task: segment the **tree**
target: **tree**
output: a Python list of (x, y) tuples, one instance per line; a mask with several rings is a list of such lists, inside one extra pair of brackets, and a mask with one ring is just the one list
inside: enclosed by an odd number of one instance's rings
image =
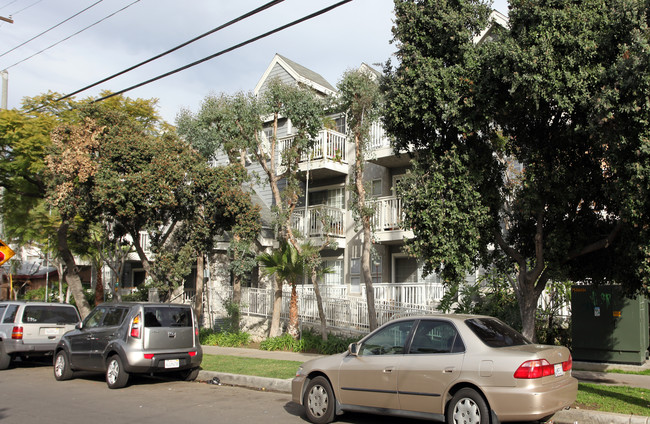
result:
[(377, 78), (367, 71), (348, 71), (344, 75), (338, 85), (340, 96), (338, 100), (340, 108), (347, 112), (347, 123), (349, 130), (349, 134), (355, 146), (355, 160), (353, 168), (353, 180), (352, 184), (353, 202), (353, 210), (357, 221), (361, 223), (363, 234), (363, 241), (361, 259), (361, 268), (363, 279), (366, 289), (370, 332), (378, 327), (372, 283), (370, 263), (370, 257), (372, 245), (372, 218), (375, 213), (375, 209), (367, 200), (366, 188), (364, 184), (364, 166), (366, 162), (366, 152), (372, 123), (377, 120), (379, 116), (381, 95)]
[[(179, 132), (208, 159), (217, 160), (225, 151), (230, 163), (245, 163), (246, 153), (250, 154), (261, 167), (270, 186), (274, 202), (273, 209), (276, 215), (280, 241), (289, 241), (301, 256), (301, 245), (291, 227), (290, 217), (298, 203), (302, 191), (299, 178), (299, 164), (301, 156), (312, 146), (320, 128), (324, 105), (313, 92), (302, 87), (285, 84), (278, 80), (271, 80), (263, 93), (257, 98), (251, 94), (239, 93), (233, 96), (224, 95), (210, 96), (203, 101), (200, 111), (195, 115), (187, 111), (180, 113), (178, 121)], [(278, 336), (280, 332), (280, 316), (282, 305), (282, 284), (276, 279), (274, 306), (270, 336)], [(278, 144), (278, 124), (285, 119), (291, 120), (294, 133), (291, 144), (281, 148)], [(263, 124), (262, 117), (271, 116), (272, 136), (268, 139), (261, 139)], [(242, 259), (246, 259), (248, 255), (245, 248), (240, 254)], [(244, 242), (235, 235), (235, 243)]]
[[(304, 261), (297, 249), (286, 240), (280, 242), (280, 247), (269, 253), (265, 253), (258, 256), (258, 261), (262, 264), (264, 273), (268, 275), (274, 275), (280, 286), (284, 283), (288, 283), (291, 287), (290, 308), (288, 329), (288, 333), (296, 340), (299, 336), (299, 329), (297, 284), (298, 280), (304, 276), (306, 270)], [(271, 324), (279, 327), (279, 315), (276, 323)]]
[(650, 92), (647, 5), (640, 1), (607, 0), (526, 2), (517, 0), (510, 1), (509, 28), (496, 28), (496, 37), (476, 47), (472, 39), (486, 24), (488, 6), (476, 1), (451, 3), (435, 1), (396, 2), (395, 38), (399, 45), (400, 66), (387, 69), (389, 77), (384, 87), (387, 96), (386, 127), (398, 140), (396, 147), (415, 146), (417, 163), (403, 192), (408, 222), (416, 235), (409, 247), (426, 259), (426, 269), (439, 271), (448, 280), (460, 279), (464, 270), (479, 264), (498, 268), (506, 274), (519, 303), (524, 335), (535, 340), (535, 313), (538, 299), (549, 281), (617, 282), (631, 292), (648, 292), (650, 253), (647, 242), (650, 229), (650, 162), (646, 102)]

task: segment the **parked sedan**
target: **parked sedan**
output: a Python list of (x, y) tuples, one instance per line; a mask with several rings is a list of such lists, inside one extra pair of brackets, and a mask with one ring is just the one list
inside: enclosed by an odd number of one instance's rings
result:
[(301, 366), (292, 382), (292, 400), (304, 406), (308, 420), (317, 424), (330, 423), (337, 415), (347, 411), (363, 412), (430, 419), (451, 423), (484, 424), (511, 421), (529, 421), (543, 419), (572, 404), (576, 398), (578, 383), (571, 375), (572, 359), (569, 350), (564, 347), (533, 344), (507, 325), (492, 317), (465, 315), (434, 315), (422, 317), (408, 317), (389, 322), (350, 347), (346, 353), (311, 360)]

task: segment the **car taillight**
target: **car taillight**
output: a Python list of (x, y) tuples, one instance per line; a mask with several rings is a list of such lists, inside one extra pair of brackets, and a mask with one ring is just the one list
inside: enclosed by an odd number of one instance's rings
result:
[(188, 356), (193, 357), (197, 355), (197, 352), (195, 351), (191, 351), (187, 353), (190, 355)]
[(155, 354), (144, 354), (144, 358), (147, 359), (153, 359), (154, 355)]
[(572, 357), (570, 354), (568, 360), (563, 362), (562, 365), (563, 371), (566, 372), (570, 371), (572, 368)]
[(199, 328), (197, 327), (195, 327), (195, 335), (198, 336), (199, 336)]
[(138, 338), (138, 340), (141, 336), (140, 328), (140, 314), (139, 314), (134, 317), (132, 322), (131, 325), (130, 336), (134, 338)]
[(514, 377), (518, 379), (534, 379), (552, 375), (554, 375), (554, 368), (545, 358), (540, 360), (530, 360), (525, 362), (518, 368), (514, 374)]
[(23, 338), (23, 327), (19, 326), (14, 326), (12, 330), (12, 334), (11, 338), (17, 340), (22, 340)]

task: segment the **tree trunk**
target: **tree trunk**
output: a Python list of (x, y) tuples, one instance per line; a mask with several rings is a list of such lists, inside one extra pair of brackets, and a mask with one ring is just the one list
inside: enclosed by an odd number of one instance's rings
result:
[(74, 257), (69, 248), (67, 240), (67, 234), (69, 227), (68, 221), (63, 220), (57, 231), (58, 247), (59, 254), (65, 265), (65, 270), (64, 275), (74, 299), (82, 319), (86, 317), (90, 313), (91, 309), (90, 305), (85, 297), (82, 286), (81, 280), (78, 273), (79, 271), (74, 259)]
[(196, 274), (195, 285), (194, 308), (195, 314), (199, 322), (199, 323), (203, 323), (202, 314), (203, 316), (203, 297), (204, 275), (204, 270), (205, 262), (203, 254), (199, 253), (197, 257)]
[(234, 307), (232, 310), (232, 322), (233, 330), (239, 331), (241, 324), (241, 296), (242, 298), (241, 289), (241, 276), (234, 274), (233, 277), (233, 301)]
[(323, 341), (327, 341), (328, 337), (327, 332), (327, 318), (324, 309), (320, 290), (318, 280), (318, 275), (316, 270), (312, 268), (311, 275), (311, 279), (317, 303), (318, 312), (321, 325), (321, 336)]
[(130, 234), (133, 240), (133, 245), (141, 261), (143, 269), (145, 270), (146, 276), (151, 276), (151, 266), (149, 261), (141, 245), (139, 232), (133, 231), (129, 231)]
[(291, 293), (289, 309), (289, 317), (288, 332), (291, 337), (296, 340), (300, 337), (299, 326), (298, 299), (296, 283), (292, 281), (291, 286)]
[(366, 291), (367, 304), (369, 320), (369, 330), (371, 331), (375, 330), (378, 326), (377, 316), (375, 308), (375, 302), (370, 265), (371, 233), (369, 219), (364, 219), (364, 229), (363, 227), (364, 238), (362, 248), (362, 252), (361, 265), (363, 278)]
[(95, 305), (98, 305), (104, 302), (104, 291), (102, 275), (101, 267), (98, 266), (96, 272), (96, 278), (97, 278), (95, 290)]
[(269, 337), (277, 337), (281, 335), (280, 320), (281, 316), (282, 302), (282, 282), (276, 277), (274, 280), (274, 296), (272, 317), (270, 330)]

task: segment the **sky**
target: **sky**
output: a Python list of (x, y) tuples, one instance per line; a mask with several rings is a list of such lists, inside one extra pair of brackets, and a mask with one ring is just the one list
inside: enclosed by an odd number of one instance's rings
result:
[[(8, 71), (8, 108), (20, 108), (22, 99), (51, 91), (67, 95), (188, 41), (269, 2), (262, 0), (0, 0), (0, 16), (13, 19), (14, 23), (0, 22), (0, 68)], [(345, 71), (366, 63), (379, 69), (395, 52), (391, 31), (394, 16), (392, 0), (354, 0), (331, 11), (188, 69), (125, 93), (132, 98), (158, 99), (159, 112), (164, 120), (173, 124), (181, 109), (198, 110), (203, 99), (210, 94), (252, 91), (276, 53), (280, 54), (320, 74), (334, 86)], [(98, 95), (102, 90), (119, 91), (209, 56), (335, 4), (338, 0), (285, 0), (270, 8), (206, 37), (160, 59), (76, 95), (77, 99)], [(496, 0), (492, 7), (507, 15), (507, 0)]]

